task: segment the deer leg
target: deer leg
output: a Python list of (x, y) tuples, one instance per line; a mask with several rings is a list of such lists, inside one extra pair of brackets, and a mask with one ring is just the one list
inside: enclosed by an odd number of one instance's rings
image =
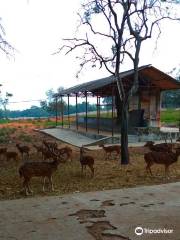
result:
[(150, 166), (151, 168), (152, 164), (148, 163), (146, 167), (146, 171), (150, 173), (151, 176), (153, 176)]
[(26, 190), (26, 180), (24, 178), (23, 184), (23, 188), (25, 192), (25, 195), (29, 195), (28, 194)]
[(108, 155), (107, 152), (104, 152), (104, 157), (106, 161), (108, 159)]
[(168, 177), (166, 178), (170, 178), (169, 175), (169, 165), (165, 165), (165, 178)]
[(52, 180), (52, 176), (49, 176), (49, 178), (48, 176), (49, 182), (51, 186), (51, 191), (55, 191), (54, 188)]
[(109, 158), (109, 154), (107, 152), (106, 154), (106, 160), (110, 159)]
[(32, 194), (33, 192), (31, 188), (30, 189), (29, 181), (27, 185), (28, 188), (28, 192)]
[(92, 173), (91, 176), (92, 178), (94, 175), (94, 169), (93, 165), (88, 165)]
[(18, 158), (16, 156), (15, 159), (14, 158), (15, 161), (16, 169), (18, 172)]
[(110, 159), (115, 160), (116, 159), (118, 155), (116, 151), (113, 151), (111, 154), (112, 158)]
[(28, 187), (29, 189), (28, 184), (28, 179), (24, 179), (23, 186), (25, 191), (25, 195), (28, 196), (29, 194), (29, 192), (28, 189), (29, 191)]
[(68, 162), (70, 161), (70, 157), (68, 153), (66, 153), (66, 157), (65, 161), (69, 161)]
[(83, 175), (83, 165), (81, 165), (81, 175)]
[(45, 184), (46, 180), (44, 179), (47, 177), (43, 177), (43, 186), (42, 191), (45, 192)]
[(33, 193), (32, 189), (30, 187), (30, 179), (29, 177), (26, 181), (26, 183), (28, 191), (30, 194)]

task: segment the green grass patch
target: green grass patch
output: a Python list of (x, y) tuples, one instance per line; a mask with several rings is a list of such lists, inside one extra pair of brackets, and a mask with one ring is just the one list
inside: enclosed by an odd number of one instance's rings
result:
[(0, 124), (6, 124), (11, 122), (11, 120), (5, 119), (0, 119)]
[[(177, 126), (179, 126), (180, 122), (180, 110), (170, 109), (166, 109), (168, 110), (161, 111), (161, 122), (164, 123), (169, 124), (173, 124)], [(100, 117), (101, 118), (110, 118), (112, 117), (112, 113), (110, 112), (101, 112)], [(93, 114), (88, 114), (88, 117), (92, 117), (96, 118), (97, 117), (96, 113), (91, 113)], [(116, 117), (116, 114), (114, 114), (114, 117)], [(85, 117), (85, 115), (80, 116), (83, 117)]]
[(172, 124), (176, 124), (178, 126), (180, 123), (180, 110), (168, 109), (167, 110), (161, 111), (161, 122), (163, 123)]
[[(56, 127), (56, 122), (51, 120), (47, 120), (45, 121), (34, 121), (33, 124), (37, 126), (37, 128), (43, 127), (42, 128)], [(68, 120), (64, 119), (63, 124), (64, 125), (68, 125)], [(57, 126), (61, 126), (62, 125), (62, 121), (59, 121), (58, 119)]]
[[(112, 118), (112, 112), (110, 111), (108, 112), (100, 112), (100, 118)], [(97, 118), (97, 113), (90, 113), (92, 114), (88, 114), (87, 117)], [(85, 115), (81, 115), (80, 117), (85, 117)], [(114, 113), (114, 117), (116, 117), (116, 113)]]

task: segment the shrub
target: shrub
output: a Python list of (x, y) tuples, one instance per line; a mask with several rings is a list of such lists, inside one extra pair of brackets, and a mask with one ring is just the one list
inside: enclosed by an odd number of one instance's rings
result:
[(0, 143), (8, 143), (10, 139), (9, 138), (7, 135), (2, 136), (4, 135), (0, 135)]
[(0, 129), (0, 143), (8, 143), (10, 140), (11, 133), (12, 135), (16, 130), (16, 128), (6, 127), (4, 127)]

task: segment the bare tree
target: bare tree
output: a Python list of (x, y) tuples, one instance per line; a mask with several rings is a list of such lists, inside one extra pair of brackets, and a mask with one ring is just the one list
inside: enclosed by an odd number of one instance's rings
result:
[[(6, 54), (7, 57), (12, 56), (12, 52), (13, 53), (15, 49), (13, 47), (5, 38), (5, 31), (2, 24), (1, 23), (2, 19), (0, 17), (0, 51)], [(4, 109), (5, 116), (7, 119), (7, 106), (9, 102), (9, 98), (13, 96), (11, 93), (6, 92), (6, 94), (4, 98), (2, 95), (0, 90), (0, 105), (2, 105)], [(3, 84), (0, 84), (0, 88), (2, 85)]]
[(12, 56), (12, 54), (14, 50), (13, 46), (5, 39), (5, 31), (3, 26), (1, 22), (2, 20), (0, 17), (0, 51), (1, 51), (7, 55), (8, 56)]
[[(65, 55), (79, 48), (81, 48), (80, 56), (76, 57), (80, 60), (80, 72), (84, 67), (85, 65), (89, 64), (93, 67), (99, 65), (100, 69), (102, 66), (113, 75), (117, 83), (118, 90), (121, 109), (121, 164), (129, 164), (128, 141), (128, 106), (130, 97), (138, 90), (138, 72), (139, 58), (142, 42), (151, 37), (155, 26), (160, 31), (160, 21), (166, 18), (171, 19), (170, 15), (169, 6), (162, 7), (162, 2), (159, 0), (109, 0), (86, 0), (82, 6), (82, 11), (79, 12), (80, 21), (77, 33), (78, 35), (72, 38), (63, 39), (67, 42), (57, 51), (60, 52), (65, 49)], [(133, 61), (134, 69), (134, 80), (131, 86), (130, 85), (127, 90), (126, 86), (123, 82), (120, 74), (121, 66), (127, 55)], [(104, 24), (99, 27), (97, 21), (98, 21)], [(104, 45), (101, 41), (106, 42), (106, 49), (104, 49)]]

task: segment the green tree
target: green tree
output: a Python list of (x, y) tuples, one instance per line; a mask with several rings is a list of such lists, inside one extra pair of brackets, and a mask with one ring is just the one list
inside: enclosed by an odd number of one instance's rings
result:
[[(56, 113), (56, 109), (58, 113), (63, 111), (64, 112), (66, 108), (66, 104), (61, 98), (57, 98), (57, 103), (56, 100), (55, 94), (56, 95), (53, 89), (50, 89), (46, 92), (47, 100), (43, 101), (40, 102), (41, 107), (51, 115), (55, 115)], [(63, 90), (63, 87), (59, 87), (57, 90), (57, 94), (58, 93)]]
[[(167, 108), (180, 108), (180, 90), (173, 90), (169, 91), (165, 91), (162, 93), (162, 97), (161, 104), (162, 102), (162, 107)], [(168, 73), (170, 74), (178, 81), (180, 82), (180, 70), (179, 66), (174, 68)]]
[(3, 97), (1, 93), (0, 98), (0, 104), (3, 108), (4, 112), (4, 116), (7, 120), (8, 117), (7, 116), (7, 106), (9, 102), (9, 98), (13, 96), (13, 94), (6, 92), (5, 97)]

